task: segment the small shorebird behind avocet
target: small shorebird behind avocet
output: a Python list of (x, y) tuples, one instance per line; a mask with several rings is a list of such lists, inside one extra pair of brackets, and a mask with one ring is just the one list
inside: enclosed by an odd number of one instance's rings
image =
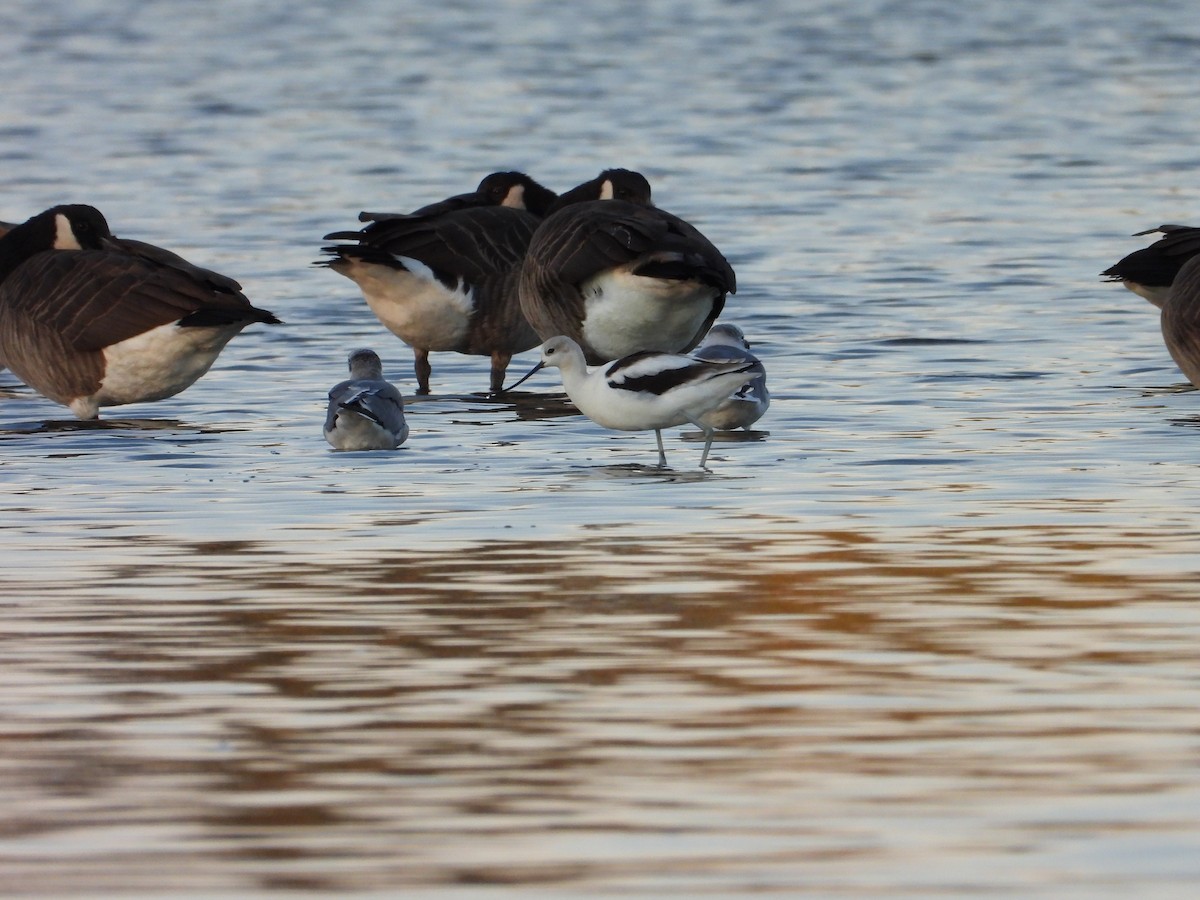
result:
[[(734, 392), (719, 405), (701, 417), (701, 421), (720, 431), (727, 431), (739, 428), (747, 429), (764, 415), (770, 404), (770, 397), (766, 382), (765, 369)], [(711, 360), (739, 360), (758, 363), (758, 359), (750, 351), (750, 345), (740, 327), (729, 323), (718, 323), (711, 328), (701, 343), (690, 355)]]

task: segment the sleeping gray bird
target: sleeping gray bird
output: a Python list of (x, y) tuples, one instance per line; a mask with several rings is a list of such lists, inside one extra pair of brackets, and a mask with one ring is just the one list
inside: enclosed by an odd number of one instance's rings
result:
[[(717, 430), (725, 431), (740, 428), (749, 429), (767, 410), (770, 404), (770, 398), (766, 383), (766, 374), (760, 363), (758, 374), (750, 381), (737, 390), (717, 407), (700, 417), (700, 422)], [(743, 360), (749, 362), (760, 362), (749, 350), (750, 345), (739, 326), (731, 324), (717, 324), (712, 327), (696, 349), (691, 352), (692, 356), (710, 360)]]
[(324, 433), (326, 439), (336, 450), (394, 450), (406, 441), (409, 429), (404, 416), (402, 396), (395, 386), (384, 379), (380, 357), (371, 349), (359, 349), (350, 354), (348, 364), (351, 378), (336, 385), (330, 390)]

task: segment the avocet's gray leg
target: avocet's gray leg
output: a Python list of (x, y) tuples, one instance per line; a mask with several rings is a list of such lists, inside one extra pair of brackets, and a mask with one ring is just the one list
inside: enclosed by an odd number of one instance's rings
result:
[(705, 435), (705, 443), (700, 462), (700, 468), (705, 469), (707, 460), (714, 437), (714, 429), (709, 427), (704, 426), (697, 422), (693, 422)]

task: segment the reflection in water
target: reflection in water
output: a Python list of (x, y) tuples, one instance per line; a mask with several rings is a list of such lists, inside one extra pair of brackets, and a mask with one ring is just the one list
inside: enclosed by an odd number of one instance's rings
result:
[(533, 421), (566, 416), (579, 415), (577, 408), (572, 404), (566, 394), (561, 392), (547, 393), (528, 391), (507, 392), (490, 399), (510, 409), (519, 421)]
[[(66, 201), (95, 203), (130, 231), (243, 281), (248, 296), (289, 323), (238, 343), (188, 392), (98, 424), (45, 422), (61, 412), (0, 371), (0, 802), (0, 894), (263, 893), (274, 888), (416, 894), (429, 887), (526, 898), (544, 883), (565, 896), (848, 896), (1191, 896), (1200, 880), (1196, 648), (1199, 644), (1196, 392), (1182, 386), (1148, 304), (1095, 275), (1130, 250), (1129, 232), (1194, 215), (1185, 178), (1195, 145), (1194, 86), (1177, 71), (1195, 47), (1187, 2), (806, 3), (663, 0), (626, 15), (581, 16), (577, 3), (460, 0), (404, 16), (386, 0), (356, 2), (352, 15), (268, 0), (197, 17), (190, 3), (12, 0), (0, 8), (0, 181), (5, 221)], [(728, 255), (739, 282), (722, 315), (742, 326), (771, 373), (773, 403), (757, 434), (718, 441), (706, 474), (691, 442), (654, 468), (653, 436), (606, 431), (574, 412), (552, 378), (506, 398), (478, 396), (480, 359), (441, 354), (431, 396), (408, 401), (412, 437), (398, 453), (333, 454), (319, 432), (338, 356), (360, 346), (391, 347), (389, 379), (411, 392), (412, 365), (345, 280), (311, 269), (321, 238), (365, 208), (408, 208), (473, 187), (485, 172), (520, 166), (555, 188), (579, 183), (609, 164), (644, 169), (660, 204), (701, 227)]]
[(31, 434), (41, 432), (91, 432), (108, 430), (159, 431), (190, 430), (215, 432), (219, 429), (196, 428), (175, 419), (166, 418), (150, 419), (126, 419), (110, 418), (87, 420), (70, 419), (59, 419), (46, 420), (36, 426), (24, 427), (19, 424), (8, 424), (2, 429), (5, 434)]
[(340, 890), (438, 884), (562, 884), (578, 891), (693, 883), (738, 892), (802, 879), (832, 891), (872, 889), (871, 871), (884, 871), (905, 890), (1023, 883), (1010, 864), (1022, 847), (1036, 848), (1042, 868), (1031, 884), (1078, 886), (1078, 860), (1087, 859), (1090, 885), (1192, 869), (1195, 857), (1170, 837), (1197, 799), (1194, 780), (1193, 584), (1122, 569), (1121, 555), (1145, 545), (1138, 532), (1097, 536), (1072, 528), (909, 533), (789, 532), (781, 527), (754, 537), (514, 541), (409, 550), (376, 537), (372, 551), (248, 541), (92, 541), (86, 600), (73, 585), (5, 571), (0, 587), (7, 604), (5, 887), (34, 884), (47, 891), (161, 886), (165, 870), (176, 888)]

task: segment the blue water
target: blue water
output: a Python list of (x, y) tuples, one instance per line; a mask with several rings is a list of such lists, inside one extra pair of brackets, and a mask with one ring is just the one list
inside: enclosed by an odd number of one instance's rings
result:
[[(1153, 306), (1096, 274), (1147, 241), (1129, 234), (1165, 222), (1196, 223), (1199, 26), (1186, 2), (620, 3), (593, 9), (551, 2), (287, 4), (14, 1), (0, 10), (0, 220), (19, 220), (60, 201), (96, 204), (119, 235), (155, 242), (232, 276), (287, 325), (247, 329), (193, 389), (160, 403), (111, 410), (89, 428), (0, 372), (0, 658), (3, 662), (0, 893), (257, 895), (275, 890), (567, 896), (1190, 896), (1200, 876), (1197, 704), (1200, 402), (1164, 351)], [(667, 431), (668, 471), (656, 471), (653, 435), (607, 432), (563, 407), (556, 372), (541, 373), (521, 402), (486, 400), (487, 360), (434, 353), (433, 397), (410, 400), (411, 440), (396, 454), (333, 454), (320, 436), (325, 397), (355, 346), (374, 346), (393, 381), (412, 395), (411, 353), (376, 322), (352, 283), (312, 264), (326, 232), (353, 227), (360, 208), (405, 210), (472, 187), (485, 172), (519, 167), (560, 191), (616, 164), (645, 172), (659, 204), (698, 225), (735, 265), (739, 288), (722, 318), (742, 326), (766, 365), (774, 403), (753, 437), (717, 442), (706, 474), (690, 429)]]

